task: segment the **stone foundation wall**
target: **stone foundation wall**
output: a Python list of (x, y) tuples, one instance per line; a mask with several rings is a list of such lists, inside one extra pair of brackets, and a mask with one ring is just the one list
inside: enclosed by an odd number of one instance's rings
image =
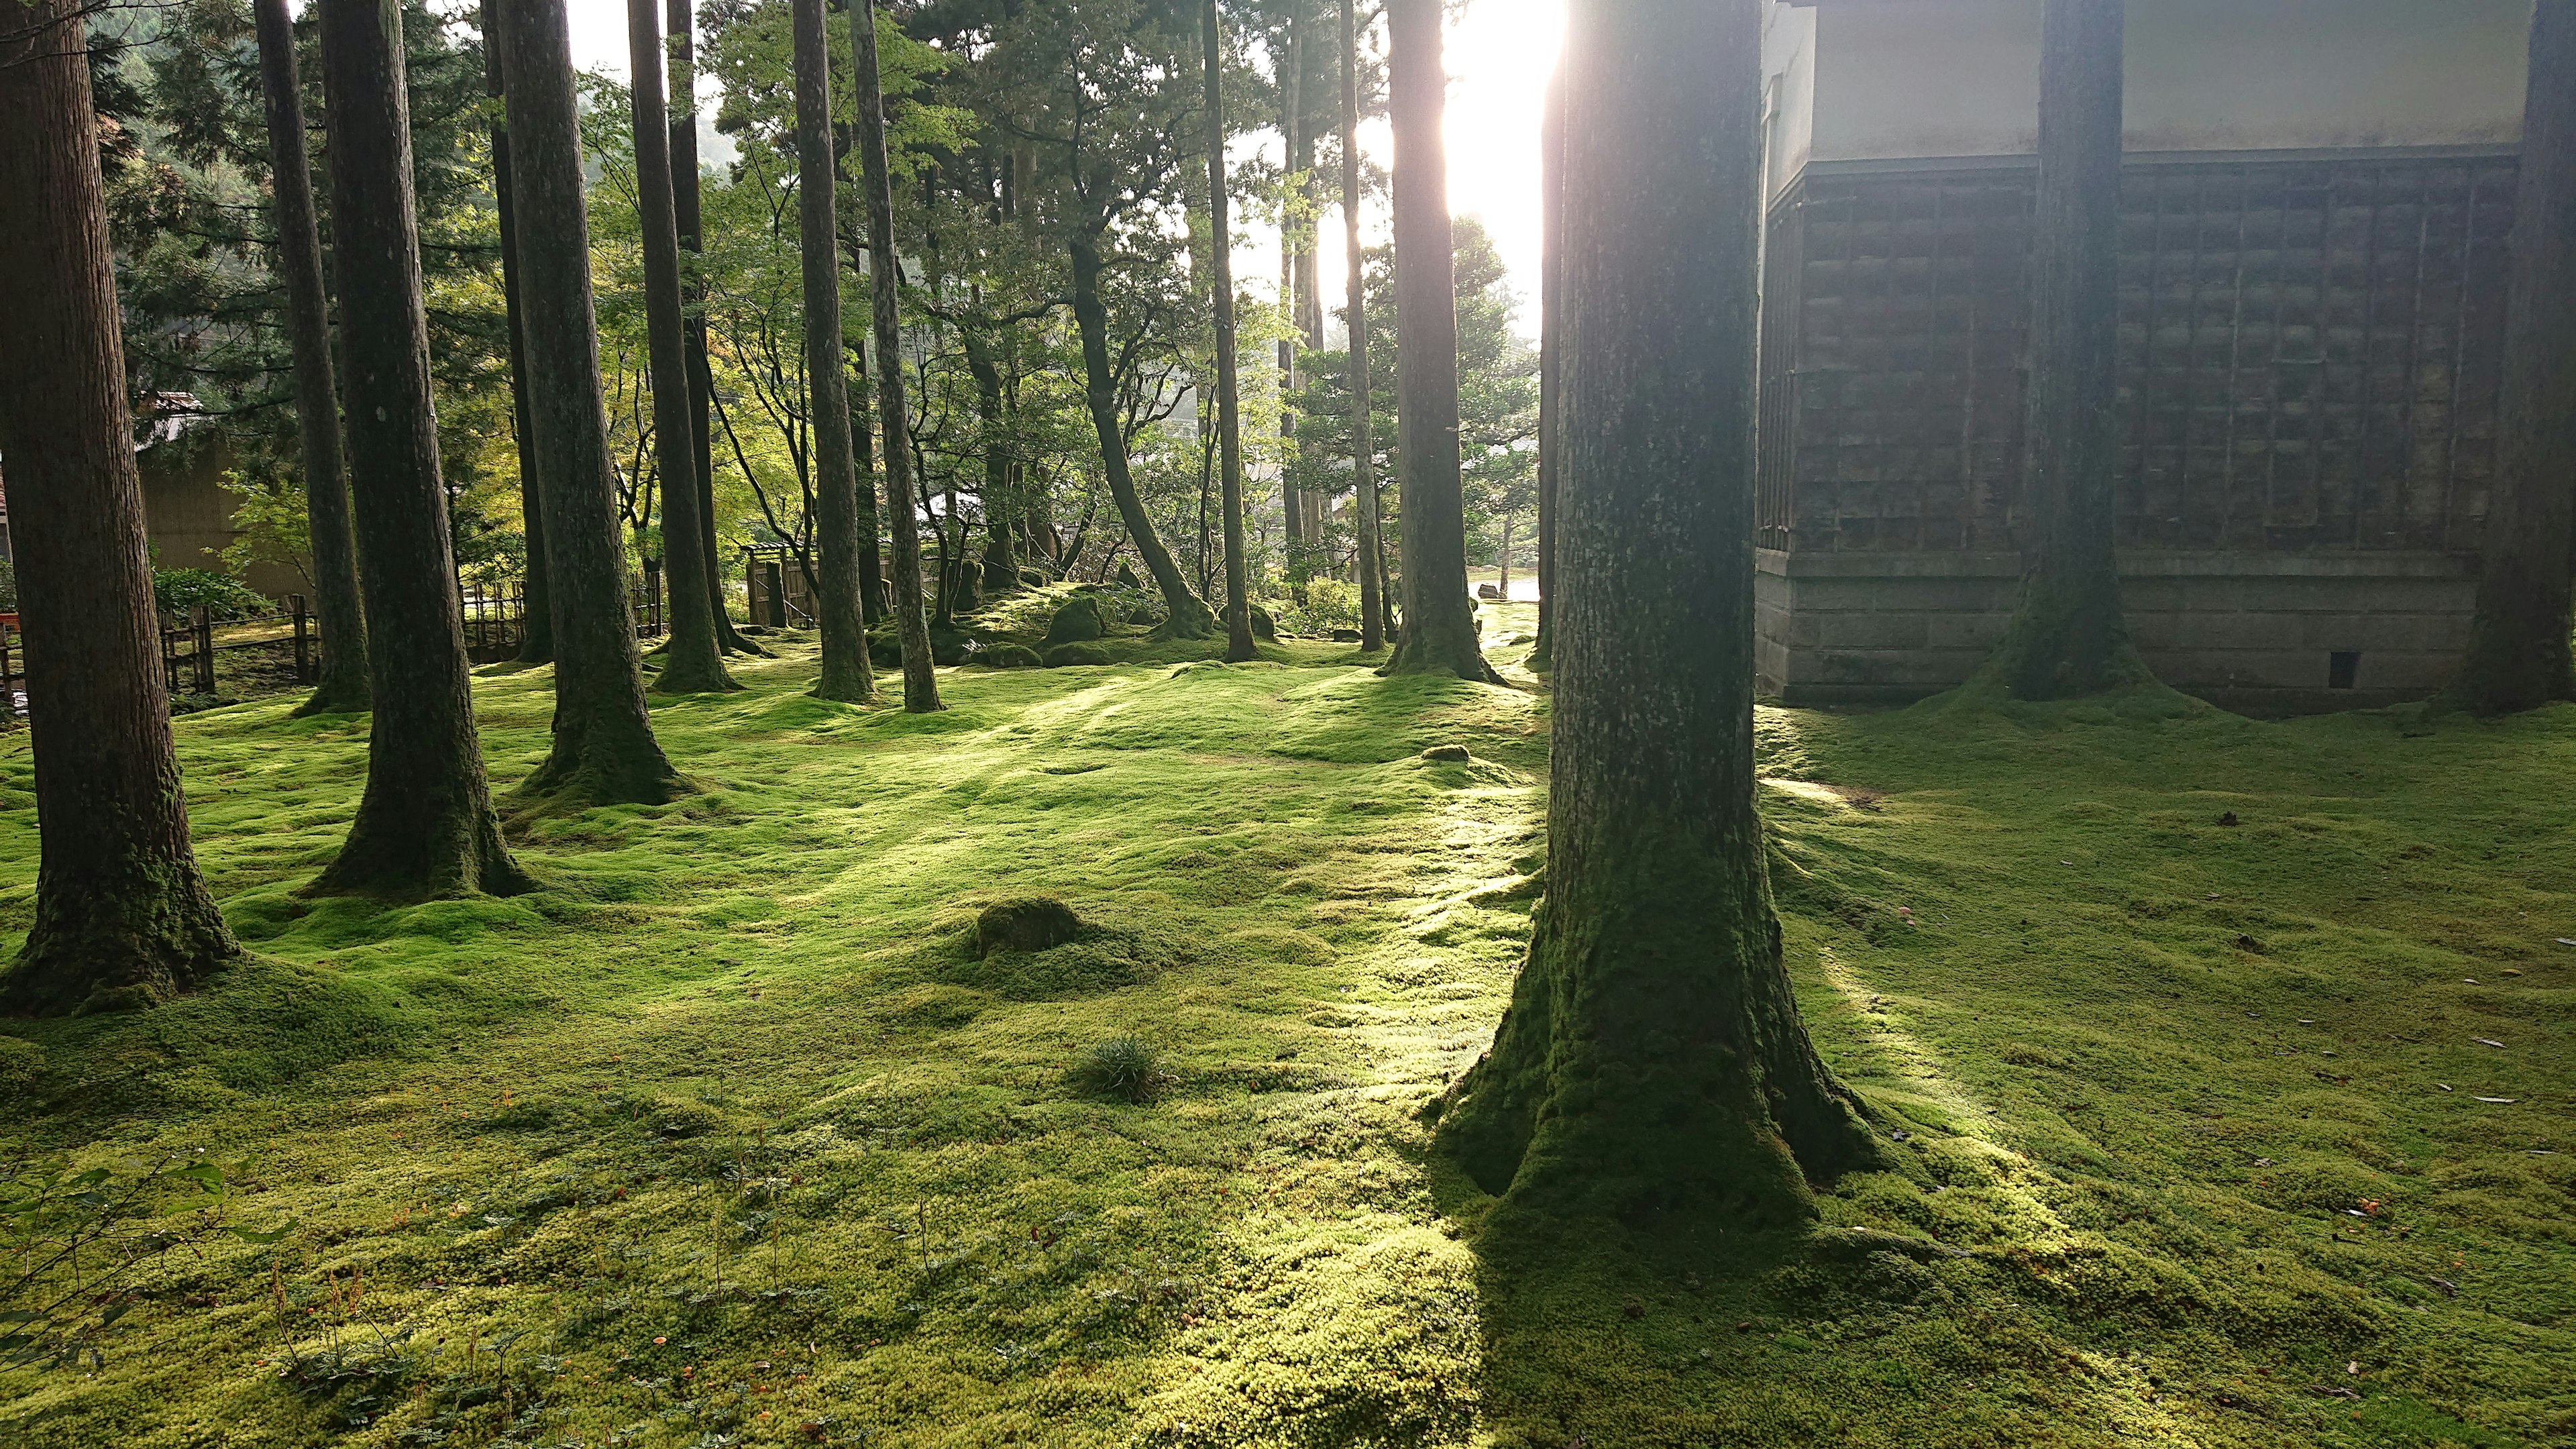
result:
[[(2141, 654), (2164, 682), (2234, 711), (2265, 716), (2389, 705), (2428, 696), (2446, 684), (2467, 646), (2476, 584), (2475, 559), (2435, 553), (2267, 553), (2133, 550), (2120, 557), (2126, 608)], [(1964, 682), (1990, 653), (2008, 621), (2018, 587), (2019, 559), (2011, 554), (1938, 552), (1800, 553), (1767, 548), (1758, 552), (1756, 657), (1759, 688), (1793, 706), (1892, 705), (1926, 697)]]

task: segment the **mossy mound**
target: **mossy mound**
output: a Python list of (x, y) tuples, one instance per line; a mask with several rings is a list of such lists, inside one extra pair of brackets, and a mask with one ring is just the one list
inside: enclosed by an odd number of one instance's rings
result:
[(992, 645), (977, 652), (968, 662), (981, 667), (1001, 669), (1038, 667), (1044, 662), (1037, 651), (1024, 645), (1004, 643)]
[(1045, 637), (1046, 644), (1052, 646), (1100, 639), (1108, 633), (1109, 623), (1102, 601), (1095, 596), (1083, 595), (1076, 597), (1057, 610), (1049, 622)]
[(984, 906), (977, 917), (973, 941), (976, 956), (981, 960), (1002, 951), (1040, 952), (1076, 940), (1084, 933), (1084, 923), (1070, 905), (1055, 897), (1035, 896), (1000, 900)]
[(1098, 666), (1111, 664), (1114, 659), (1107, 649), (1098, 643), (1089, 641), (1053, 645), (1045, 650), (1041, 660), (1047, 668), (1058, 668), (1072, 666)]

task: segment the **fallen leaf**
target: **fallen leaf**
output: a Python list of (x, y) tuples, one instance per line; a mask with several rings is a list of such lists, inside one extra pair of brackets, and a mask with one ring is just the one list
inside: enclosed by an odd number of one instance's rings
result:
[(2475, 1043), (2495, 1048), (2502, 1049), (2505, 1044), (2498, 1040), (2486, 1038), (2471, 1038)]
[(2450, 1084), (2438, 1082), (2435, 1085), (2441, 1090), (2448, 1092), (2454, 1091)]
[(2455, 1282), (2436, 1276), (2428, 1276), (2427, 1281), (2444, 1291), (2447, 1296), (2456, 1298), (2458, 1290)]
[(2516, 1103), (2518, 1099), (2500, 1097), (2480, 1096), (2474, 1099), (2482, 1103), (2501, 1105), (2511, 1105)]

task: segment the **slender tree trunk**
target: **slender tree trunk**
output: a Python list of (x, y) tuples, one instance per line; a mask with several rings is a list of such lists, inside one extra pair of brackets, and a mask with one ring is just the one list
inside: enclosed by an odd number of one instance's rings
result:
[(1168, 617), (1157, 633), (1170, 638), (1207, 638), (1217, 630), (1216, 617), (1188, 585), (1160, 539), (1136, 489), (1117, 410), (1116, 387), (1107, 345), (1107, 312), (1099, 287), (1102, 265), (1096, 236), (1077, 234), (1069, 244), (1073, 306), (1084, 355), (1088, 403), (1112, 500), (1136, 549), (1167, 606)]
[[(883, 555), (887, 503), (881, 502), (870, 393), (873, 383), (864, 342), (849, 347), (851, 427), (857, 496), (858, 578), (864, 624), (873, 631), (893, 613)], [(863, 285), (872, 286), (872, 272), (862, 271), (857, 248), (847, 258), (851, 271)], [(851, 44), (854, 117), (858, 103), (857, 42), (854, 23)], [(840, 179), (836, 165), (836, 186)]]
[(976, 384), (984, 470), (984, 511), (987, 531), (986, 548), (981, 565), (984, 592), (987, 596), (1018, 588), (1019, 559), (1016, 544), (1018, 506), (1015, 494), (1005, 392), (1002, 375), (992, 356), (990, 342), (971, 328), (959, 329), (970, 371)]
[(1203, 0), (1202, 17), (1207, 163), (1210, 192), (1210, 243), (1217, 380), (1216, 418), (1219, 442), (1220, 492), (1226, 593), (1227, 662), (1244, 662), (1255, 657), (1246, 571), (1237, 330), (1225, 157), (1226, 131), (1222, 84), (1223, 46), (1218, 0)]
[(1341, 0), (1343, 51), (1341, 123), (1342, 189), (1347, 265), (1348, 372), (1352, 399), (1352, 451), (1354, 466), (1354, 502), (1357, 516), (1363, 652), (1374, 652), (1386, 646), (1385, 581), (1380, 543), (1380, 503), (1374, 467), (1370, 372), (1361, 227), (1361, 168), (1357, 132), (1359, 121), (1359, 38), (1355, 0)]
[(313, 892), (413, 899), (476, 892), (515, 893), (529, 884), (500, 841), (476, 730), (432, 401), (419, 263), (400, 11), (393, 0), (318, 0), (346, 392), (347, 439), (374, 702), (366, 786), (341, 853), (310, 887)]
[[(543, 526), (542, 481), (526, 380), (523, 311), (515, 207), (512, 199), (510, 146), (504, 106), (495, 108), (490, 125), (498, 231), (503, 265), (503, 285), (513, 397), (513, 420), (526, 553), (523, 570), (519, 661), (538, 665), (553, 660), (552, 606)], [(501, 0), (482, 0), (486, 94), (497, 102), (505, 98), (508, 13)]]
[(1442, 122), (1446, 77), (1442, 56), (1441, 0), (1388, 0), (1392, 126), (1396, 151), (1394, 186), (1396, 292), (1400, 343), (1397, 366), (1403, 629), (1385, 674), (1448, 673), (1464, 679), (1500, 682), (1481, 654), (1475, 609), (1468, 595), (1460, 443), (1452, 229), (1447, 200)]
[(1722, 1210), (1757, 1223), (1791, 1222), (1811, 1212), (1806, 1184), (1876, 1160), (1877, 1146), (1806, 1037), (1784, 966), (1754, 794), (1752, 506), (1760, 0), (1577, 0), (1568, 33), (1564, 488), (1558, 503), (1560, 606), (1550, 791), (1548, 881), (1527, 961), (1492, 1049), (1458, 1085), (1440, 1127), (1444, 1143), (1478, 1181), (1524, 1209), (1630, 1220)]
[(1537, 639), (1525, 666), (1534, 673), (1549, 673), (1553, 662), (1555, 501), (1560, 479), (1560, 357), (1559, 314), (1563, 306), (1564, 226), (1564, 132), (1566, 91), (1561, 74), (1550, 82), (1543, 105), (1541, 144), (1542, 257), (1541, 268), (1540, 412), (1537, 469), (1538, 554), (1537, 567), (1539, 593)]
[(2528, 85), (2511, 267), (2501, 409), (2499, 477), (2491, 497), (2474, 635), (2455, 697), (2481, 715), (2516, 712), (2576, 695), (2571, 669), (2571, 480), (2576, 480), (2576, 0), (2537, 0), (2531, 29)]
[(861, 592), (861, 548), (873, 549), (873, 534), (861, 537), (861, 486), (853, 468), (851, 415), (847, 385), (836, 230), (837, 208), (830, 109), (828, 37), (822, 0), (793, 0), (794, 75), (806, 360), (815, 470), (815, 523), (820, 555), (814, 598), (823, 654), (815, 697), (857, 704), (876, 697)]
[[(683, 279), (691, 422), (703, 559), (719, 646), (723, 653), (761, 655), (767, 653), (735, 630), (727, 604), (713, 493), (713, 457), (711, 424), (712, 376), (707, 341), (703, 282), (692, 272)], [(693, 0), (667, 0), (670, 153), (676, 229), (681, 250), (694, 260), (702, 251), (702, 208), (695, 91)]]
[[(686, 787), (655, 741), (645, 698), (626, 578), (600, 382), (578, 117), (565, 0), (507, 0), (506, 86), (513, 123), (513, 200), (518, 218), (527, 393), (540, 458), (556, 651), (556, 705), (551, 756), (518, 790), (529, 801), (552, 798), (576, 805), (666, 801)], [(684, 457), (664, 496), (693, 491), (693, 467)], [(673, 405), (684, 400), (685, 381), (674, 378)]]
[(41, 853), (33, 924), (17, 959), (0, 977), (0, 1012), (53, 1014), (122, 1002), (139, 1005), (195, 987), (238, 953), (195, 862), (175, 755), (146, 552), (144, 506), (132, 448), (123, 353), (81, 9), (71, 0), (0, 0), (0, 136), (0, 270), (0, 309), (10, 340), (0, 348), (0, 436), (21, 585)]
[(657, 466), (664, 483), (662, 540), (667, 586), (665, 663), (656, 687), (669, 692), (729, 691), (740, 688), (724, 670), (716, 624), (719, 596), (714, 592), (698, 483), (697, 431), (689, 381), (690, 368), (667, 115), (663, 104), (662, 67), (665, 55), (657, 0), (627, 0), (630, 41), (630, 92), (647, 319), (647, 338)]
[(328, 314), (291, 23), (283, 0), (255, 0), (254, 9), (271, 164), (278, 267), (286, 295), (296, 401), (319, 617), (321, 668), (316, 690), (297, 710), (298, 715), (366, 711), (370, 706), (365, 636), (339, 427), (337, 390), (333, 376)]
[(1511, 518), (1507, 515), (1502, 521), (1502, 529), (1498, 560), (1498, 588), (1502, 601), (1508, 602), (1510, 597), (1510, 575), (1513, 535)]
[(2028, 499), (2035, 538), (2026, 555), (2019, 605), (1992, 664), (1998, 680), (2015, 697), (2038, 700), (2080, 697), (2147, 680), (2149, 676), (2132, 645), (2123, 613), (2114, 553), (2115, 513), (2118, 210), (2122, 145), (2124, 0), (2045, 0), (2039, 123), (2040, 163), (2033, 252), (2034, 294), (2028, 377)]
[[(1281, 406), (1283, 539), (1287, 579), (1292, 595), (1302, 600), (1311, 565), (1311, 542), (1307, 536), (1304, 493), (1296, 481), (1295, 413), (1291, 404), (1296, 388), (1296, 342), (1284, 336), (1276, 345)], [(1278, 83), (1282, 105), (1283, 170), (1295, 171), (1303, 140), (1304, 0), (1289, 0), (1285, 53), (1279, 60)], [(1297, 222), (1284, 208), (1280, 242), (1280, 305), (1295, 323), (1297, 274), (1294, 235)]]
[[(897, 302), (901, 264), (893, 233), (891, 181), (884, 130), (884, 113), (877, 50), (875, 0), (863, 0), (852, 8), (858, 104), (856, 143), (861, 155), (869, 226), (874, 337), (878, 354), (877, 384), (889, 504), (895, 504), (892, 525), (897, 620), (903, 659), (906, 712), (931, 712), (944, 708), (939, 699), (921, 589), (921, 565), (912, 473), (912, 458)], [(945, 531), (940, 535), (944, 566), (947, 552)]]

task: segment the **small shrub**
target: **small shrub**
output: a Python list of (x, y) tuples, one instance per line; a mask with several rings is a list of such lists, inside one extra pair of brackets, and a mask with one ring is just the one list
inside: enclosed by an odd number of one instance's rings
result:
[(193, 616), (194, 609), (202, 605), (217, 622), (271, 613), (275, 607), (269, 600), (226, 574), (204, 569), (155, 570), (154, 581), (155, 608), (163, 615)]
[[(1305, 585), (1305, 601), (1277, 597), (1264, 602), (1276, 630), (1298, 635), (1328, 637), (1337, 629), (1357, 630), (1360, 624), (1359, 609), (1360, 597), (1357, 585), (1333, 579), (1312, 579)], [(1263, 616), (1256, 612), (1256, 632)]]
[(1073, 1087), (1087, 1095), (1138, 1104), (1152, 1100), (1169, 1080), (1154, 1049), (1132, 1036), (1118, 1036), (1096, 1043), (1084, 1053), (1067, 1074)]

